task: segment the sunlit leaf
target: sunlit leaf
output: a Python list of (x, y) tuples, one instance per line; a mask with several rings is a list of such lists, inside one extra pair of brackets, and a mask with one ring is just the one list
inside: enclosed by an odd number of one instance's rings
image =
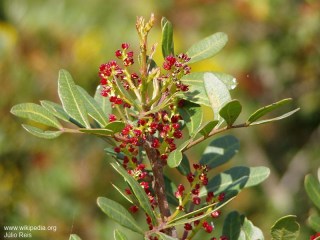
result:
[(81, 239), (78, 235), (74, 234), (71, 234), (69, 238), (69, 240), (81, 240)]
[(241, 217), (239, 213), (235, 211), (229, 213), (224, 221), (222, 233), (222, 235), (227, 237), (230, 240), (238, 240), (239, 236), (240, 236), (241, 226)]
[(114, 239), (117, 240), (127, 240), (128, 239), (125, 234), (120, 231), (121, 230), (115, 229), (114, 232)]
[(64, 110), (61, 105), (58, 104), (50, 101), (45, 100), (41, 100), (43, 101), (40, 101), (41, 105), (45, 108), (52, 114), (58, 118), (66, 122), (67, 122), (71, 121), (68, 119), (70, 118), (66, 112)]
[(266, 167), (251, 167), (237, 166), (223, 172), (217, 175), (209, 181), (206, 187), (201, 188), (200, 192), (200, 196), (206, 196), (208, 192), (212, 192), (216, 195), (220, 193), (229, 191), (240, 192), (241, 189), (251, 187), (257, 185), (265, 180), (270, 174), (270, 170)]
[(215, 121), (210, 121), (205, 123), (204, 125), (200, 127), (199, 132), (201, 134), (204, 136), (208, 136), (209, 134), (219, 122), (218, 120), (213, 120)]
[(240, 235), (238, 239), (239, 240), (264, 240), (264, 236), (261, 230), (257, 227), (253, 225), (251, 221), (246, 218), (247, 217), (242, 216), (242, 222)]
[(287, 104), (293, 100), (290, 98), (286, 98), (288, 99), (284, 99), (272, 104), (261, 108), (257, 110), (252, 114), (251, 115), (246, 122), (249, 125), (254, 122), (255, 122), (260, 118), (268, 113), (277, 109), (282, 106)]
[(111, 114), (112, 110), (111, 102), (110, 102), (108, 97), (105, 97), (101, 95), (101, 91), (103, 87), (100, 84), (97, 88), (95, 93), (94, 98), (101, 108), (105, 113), (106, 115)]
[(210, 104), (211, 107), (214, 113), (214, 118), (216, 121), (219, 117), (218, 113), (223, 105), (228, 102), (231, 101), (231, 97), (228, 89), (224, 83), (217, 78), (214, 74), (210, 73), (205, 73), (204, 76), (204, 82), (205, 90), (207, 94)]
[(164, 58), (169, 55), (174, 55), (174, 51), (173, 32), (173, 27), (170, 21), (168, 21), (164, 16), (161, 21), (162, 33), (162, 53)]
[(210, 102), (207, 95), (204, 84), (204, 75), (208, 73), (211, 73), (223, 83), (224, 83), (228, 90), (231, 90), (235, 88), (237, 84), (237, 82), (234, 77), (223, 73), (211, 72), (194, 72), (184, 76), (181, 80), (183, 84), (185, 84), (189, 86), (189, 91), (180, 94), (182, 98), (183, 98), (189, 101), (202, 105), (211, 106)]
[(317, 232), (320, 232), (320, 216), (316, 215), (312, 215), (308, 218), (308, 222), (312, 229)]
[(228, 36), (225, 33), (219, 32), (205, 38), (191, 46), (191, 48), (187, 51), (187, 55), (192, 59), (188, 63), (192, 63), (200, 61), (211, 57), (218, 53), (226, 44), (228, 40)]
[(298, 239), (300, 228), (300, 227), (296, 220), (296, 216), (290, 215), (289, 215), (279, 219), (276, 223), (272, 226), (271, 231), (272, 240), (293, 240)]
[(186, 126), (189, 132), (189, 134), (192, 138), (196, 133), (196, 129), (198, 129), (202, 122), (202, 118), (203, 116), (201, 106), (197, 104), (190, 102), (185, 102), (182, 108), (178, 108), (179, 112), (186, 124)]
[(26, 118), (34, 122), (44, 124), (44, 125), (60, 129), (62, 128), (62, 126), (58, 121), (53, 114), (52, 114), (47, 110), (41, 106), (37, 104), (31, 103), (21, 103), (23, 104), (19, 104), (12, 107), (10, 112), (14, 115), (19, 117)]
[(121, 166), (116, 162), (114, 162), (110, 165), (124, 178), (131, 188), (140, 205), (144, 210), (150, 217), (154, 225), (158, 222), (157, 221), (151, 206), (150, 203), (149, 199), (141, 185)]
[(88, 113), (102, 128), (108, 124), (108, 117), (107, 115), (102, 109), (93, 97), (90, 96), (84, 89), (79, 86), (77, 86), (77, 88), (81, 95), (84, 103), (86, 107)]
[(305, 177), (304, 186), (306, 191), (308, 195), (311, 200), (320, 211), (320, 183), (315, 177), (310, 174), (309, 174)]
[(159, 239), (166, 240), (180, 240), (177, 238), (175, 238), (167, 235), (161, 232), (157, 232), (157, 235), (161, 238)]
[(139, 225), (128, 211), (127, 209), (126, 209), (120, 204), (110, 199), (102, 197), (97, 198), (97, 204), (106, 215), (124, 227), (138, 233), (143, 234), (143, 230), (141, 229)]
[(264, 120), (256, 121), (250, 124), (250, 126), (254, 125), (258, 125), (267, 123), (276, 121), (281, 120), (290, 116), (300, 110), (300, 108), (296, 108), (298, 109), (293, 110), (282, 115), (274, 118)]
[(60, 131), (56, 131), (44, 130), (28, 125), (24, 124), (22, 124), (22, 127), (27, 131), (35, 136), (42, 138), (48, 139), (52, 139), (57, 137), (61, 135), (64, 132)]
[(58, 87), (58, 93), (64, 109), (67, 114), (85, 127), (90, 129), (90, 125), (88, 120), (87, 111), (81, 96), (70, 74), (70, 73), (65, 70), (60, 70), (59, 72)]
[(238, 139), (231, 135), (226, 135), (212, 141), (206, 148), (200, 160), (200, 164), (205, 165), (207, 165), (212, 169), (227, 162), (228, 161), (237, 153), (240, 147), (240, 144)]
[(122, 131), (124, 129), (125, 125), (125, 123), (120, 121), (116, 121), (108, 123), (105, 127), (106, 130), (112, 131), (112, 133), (116, 133)]
[(183, 157), (182, 152), (185, 147), (193, 140), (191, 139), (189, 139), (177, 147), (177, 149), (171, 152), (168, 157), (167, 162), (168, 166), (171, 168), (178, 167), (181, 162)]
[(99, 129), (79, 129), (80, 132), (91, 134), (103, 137), (110, 136), (114, 135), (112, 134), (114, 133), (110, 130), (106, 129), (102, 129), (98, 128)]
[(242, 109), (242, 107), (239, 101), (237, 100), (233, 100), (229, 102), (228, 102), (220, 109), (219, 114), (226, 122), (228, 126), (232, 126), (240, 114)]

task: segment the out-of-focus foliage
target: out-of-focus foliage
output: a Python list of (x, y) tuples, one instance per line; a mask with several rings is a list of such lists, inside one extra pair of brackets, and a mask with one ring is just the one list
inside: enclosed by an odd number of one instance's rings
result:
[[(58, 69), (64, 68), (69, 70), (77, 83), (93, 93), (98, 82), (97, 71), (100, 64), (109, 60), (122, 42), (128, 42), (137, 47), (134, 21), (138, 15), (149, 16), (152, 11), (156, 13), (158, 28), (151, 33), (152, 39), (160, 42), (160, 20), (163, 15), (172, 22), (174, 27), (175, 48), (177, 53), (187, 49), (198, 40), (220, 30), (228, 34), (229, 41), (224, 51), (214, 58), (192, 66), (196, 71), (211, 70), (229, 72), (239, 80), (239, 86), (233, 97), (242, 99), (243, 111), (251, 112), (261, 106), (282, 98), (292, 97), (301, 109), (294, 117), (252, 130), (235, 132), (241, 141), (240, 155), (234, 164), (241, 161), (253, 165), (265, 165), (272, 169), (270, 178), (262, 188), (244, 191), (235, 204), (238, 210), (243, 211), (254, 224), (267, 232), (275, 220), (285, 213), (296, 214), (302, 228), (308, 216), (309, 205), (305, 204), (307, 197), (303, 190), (303, 176), (319, 166), (320, 108), (320, 3), (315, 0), (301, 1), (255, 0), (166, 0), (162, 1), (94, 0), (89, 1), (79, 0), (46, 1), (32, 0), (2, 0), (0, 4), (0, 71), (1, 77), (0, 120), (0, 225), (54, 225), (58, 228), (57, 232), (33, 232), (33, 239), (66, 239), (70, 232), (75, 232), (84, 239), (112, 239), (114, 225), (111, 221), (107, 221), (96, 205), (97, 196), (116, 196), (109, 182), (119, 179), (113, 175), (104, 160), (103, 143), (91, 137), (64, 136), (56, 140), (40, 140), (23, 131), (18, 120), (8, 113), (12, 105), (22, 102), (36, 102), (40, 99), (59, 99), (56, 93)], [(300, 239), (307, 239), (310, 230), (304, 227)], [(187, 153), (192, 157), (199, 157), (195, 151)], [(158, 45), (157, 57), (161, 58), (161, 47)]]

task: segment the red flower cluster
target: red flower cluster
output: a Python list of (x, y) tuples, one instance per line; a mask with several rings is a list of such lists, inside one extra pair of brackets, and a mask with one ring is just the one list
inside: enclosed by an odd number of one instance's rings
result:
[(311, 236), (310, 235), (310, 240), (314, 240), (318, 238), (319, 236), (320, 238), (320, 233), (317, 233), (315, 234)]

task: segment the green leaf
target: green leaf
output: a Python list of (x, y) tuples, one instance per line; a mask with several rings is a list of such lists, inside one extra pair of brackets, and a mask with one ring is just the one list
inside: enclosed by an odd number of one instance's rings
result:
[(107, 115), (102, 109), (96, 101), (96, 100), (89, 95), (84, 89), (79, 86), (77, 86), (77, 88), (81, 95), (84, 103), (86, 107), (88, 113), (101, 127), (105, 127), (108, 123), (108, 117)]
[(298, 239), (300, 227), (298, 223), (296, 221), (296, 216), (290, 215), (289, 215), (279, 219), (273, 226), (271, 229), (271, 232), (272, 240), (293, 240)]
[(31, 103), (21, 103), (23, 104), (19, 104), (12, 107), (10, 112), (14, 115), (19, 117), (26, 118), (34, 122), (44, 124), (44, 125), (60, 129), (64, 128), (62, 126), (54, 116), (47, 110), (41, 106), (37, 104)]
[(211, 107), (214, 113), (214, 120), (217, 120), (219, 117), (218, 113), (223, 105), (227, 102), (231, 101), (231, 97), (228, 89), (225, 84), (214, 75), (215, 74), (209, 73), (205, 73), (204, 76), (204, 84), (205, 88), (210, 104)]
[(286, 118), (290, 116), (296, 112), (300, 110), (300, 108), (296, 108), (298, 109), (293, 110), (282, 115), (271, 119), (268, 119), (254, 122), (250, 124), (250, 126), (263, 124), (276, 121)]
[(293, 100), (290, 98), (286, 98), (288, 99), (284, 99), (272, 104), (261, 108), (257, 110), (250, 116), (246, 122), (249, 125), (268, 113), (277, 109), (282, 106), (287, 104)]
[(174, 51), (173, 32), (173, 27), (170, 21), (168, 21), (164, 16), (161, 21), (162, 33), (162, 53), (164, 58), (169, 55), (174, 55)]
[(95, 101), (98, 103), (101, 108), (107, 115), (112, 113), (112, 106), (111, 102), (110, 102), (108, 97), (104, 97), (101, 95), (101, 91), (103, 87), (100, 85), (99, 85), (96, 90), (94, 97)]
[(177, 238), (175, 238), (167, 235), (161, 232), (157, 232), (157, 235), (161, 238), (159, 239), (166, 240), (180, 240)]
[(193, 45), (191, 47), (187, 52), (187, 54), (191, 59), (188, 63), (192, 63), (200, 61), (211, 57), (218, 53), (226, 44), (228, 40), (228, 36), (225, 33), (219, 32), (205, 38)]
[(206, 137), (207, 137), (214, 128), (219, 122), (218, 120), (216, 120), (207, 122), (202, 126), (201, 126), (199, 130), (200, 134), (201, 134)]
[(233, 100), (227, 103), (220, 109), (219, 114), (226, 122), (228, 126), (232, 126), (240, 114), (242, 109), (242, 106), (238, 100)]
[(108, 123), (105, 127), (106, 130), (112, 131), (112, 133), (116, 133), (122, 131), (124, 129), (125, 125), (125, 123), (120, 121), (116, 121)]
[(70, 73), (65, 70), (60, 70), (59, 72), (58, 87), (58, 93), (64, 109), (67, 114), (85, 127), (90, 129), (90, 125), (87, 116), (87, 111), (81, 96), (70, 74)]
[(192, 141), (192, 138), (190, 138), (179, 146), (178, 146), (176, 150), (172, 151), (169, 155), (167, 161), (168, 166), (171, 168), (178, 167), (181, 162), (183, 157), (182, 152), (185, 147)]
[(157, 220), (155, 216), (149, 201), (149, 199), (141, 185), (130, 175), (129, 175), (125, 169), (116, 162), (112, 162), (111, 165), (127, 182), (132, 189), (133, 192), (140, 204), (140, 205), (144, 210), (150, 217), (154, 226), (157, 224)]
[(195, 136), (195, 135), (197, 131), (196, 130), (198, 129), (202, 122), (202, 118), (203, 116), (201, 106), (197, 104), (190, 102), (186, 102), (182, 108), (178, 108), (179, 112), (186, 124), (186, 126), (189, 132), (189, 134), (191, 137)]
[(191, 172), (190, 165), (189, 161), (186, 155), (184, 153), (182, 159), (182, 160), (180, 164), (177, 168), (177, 169), (181, 174), (185, 176), (189, 174)]
[(226, 135), (212, 141), (206, 148), (200, 160), (200, 164), (204, 165), (208, 165), (211, 169), (223, 164), (230, 160), (238, 151), (240, 147), (240, 143), (239, 143), (238, 139), (231, 135)]
[(235, 211), (229, 213), (224, 221), (223, 227), (222, 234), (228, 238), (228, 240), (238, 240), (240, 234), (241, 226), (241, 217), (239, 213)]
[(173, 181), (168, 177), (165, 174), (164, 176), (166, 195), (169, 203), (175, 206), (178, 206), (179, 203), (177, 198), (175, 196), (175, 192), (177, 191), (177, 187)]
[(320, 232), (320, 216), (316, 215), (312, 215), (308, 218), (308, 222), (312, 229), (317, 232)]
[(307, 174), (309, 175), (306, 175), (304, 183), (305, 191), (306, 189), (307, 194), (311, 200), (320, 211), (320, 184), (318, 180), (313, 176), (311, 174)]
[(264, 236), (261, 230), (257, 227), (253, 225), (251, 221), (246, 218), (247, 217), (242, 216), (243, 219), (241, 229), (240, 235), (238, 239), (239, 240), (264, 240)]
[(28, 125), (22, 124), (22, 127), (27, 131), (35, 136), (39, 137), (40, 138), (51, 139), (55, 138), (59, 136), (64, 132), (60, 131), (57, 131), (43, 130), (36, 127), (35, 127)]
[(204, 82), (204, 76), (206, 73), (210, 73), (217, 77), (220, 81), (224, 83), (228, 90), (231, 90), (235, 88), (237, 84), (237, 82), (234, 77), (223, 73), (211, 72), (195, 72), (184, 76), (181, 80), (183, 84), (185, 84), (189, 86), (189, 91), (180, 94), (180, 97), (189, 101), (202, 105), (211, 106), (205, 89)]
[(69, 238), (69, 240), (81, 240), (81, 239), (78, 235), (74, 234), (71, 234)]
[(126, 200), (132, 204), (134, 204), (132, 200), (131, 200), (125, 192), (122, 191), (124, 190), (122, 190), (114, 184), (111, 183), (114, 188), (118, 191), (120, 195), (126, 199)]
[(250, 168), (242, 166), (237, 166), (223, 172), (217, 175), (209, 181), (207, 186), (202, 188), (200, 192), (200, 196), (206, 196), (208, 192), (214, 192), (215, 195), (219, 194), (219, 193), (231, 191), (232, 192), (240, 192), (244, 188), (252, 187), (264, 181), (270, 174), (270, 170), (266, 167), (250, 167)]
[(107, 129), (102, 129), (98, 128), (100, 129), (79, 129), (80, 132), (91, 134), (99, 136), (104, 137), (112, 136), (113, 134), (113, 132), (111, 130)]
[(140, 227), (139, 225), (132, 216), (123, 206), (116, 202), (110, 199), (102, 197), (97, 198), (97, 204), (106, 215), (124, 227), (125, 227), (133, 231), (138, 233), (143, 234), (144, 232)]
[(50, 101), (45, 100), (41, 100), (43, 101), (40, 101), (41, 105), (46, 109), (52, 114), (56, 117), (66, 122), (67, 122), (71, 121), (68, 119), (70, 118), (66, 112), (64, 110), (61, 105), (58, 104)]
[(115, 229), (114, 232), (114, 239), (117, 240), (127, 240), (128, 239), (125, 234), (120, 231), (121, 230)]

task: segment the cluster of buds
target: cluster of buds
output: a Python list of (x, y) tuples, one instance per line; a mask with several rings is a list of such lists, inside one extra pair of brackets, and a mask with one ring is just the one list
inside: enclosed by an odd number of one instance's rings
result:
[(189, 74), (191, 69), (187, 64), (190, 59), (186, 54), (182, 53), (177, 56), (177, 57), (170, 55), (165, 58), (165, 62), (163, 64), (163, 68), (168, 71), (168, 74), (163, 76), (163, 77), (159, 79), (163, 80), (170, 79), (174, 82), (175, 82), (177, 90), (179, 90), (185, 92), (189, 90), (188, 85), (181, 83), (180, 79), (185, 75)]

